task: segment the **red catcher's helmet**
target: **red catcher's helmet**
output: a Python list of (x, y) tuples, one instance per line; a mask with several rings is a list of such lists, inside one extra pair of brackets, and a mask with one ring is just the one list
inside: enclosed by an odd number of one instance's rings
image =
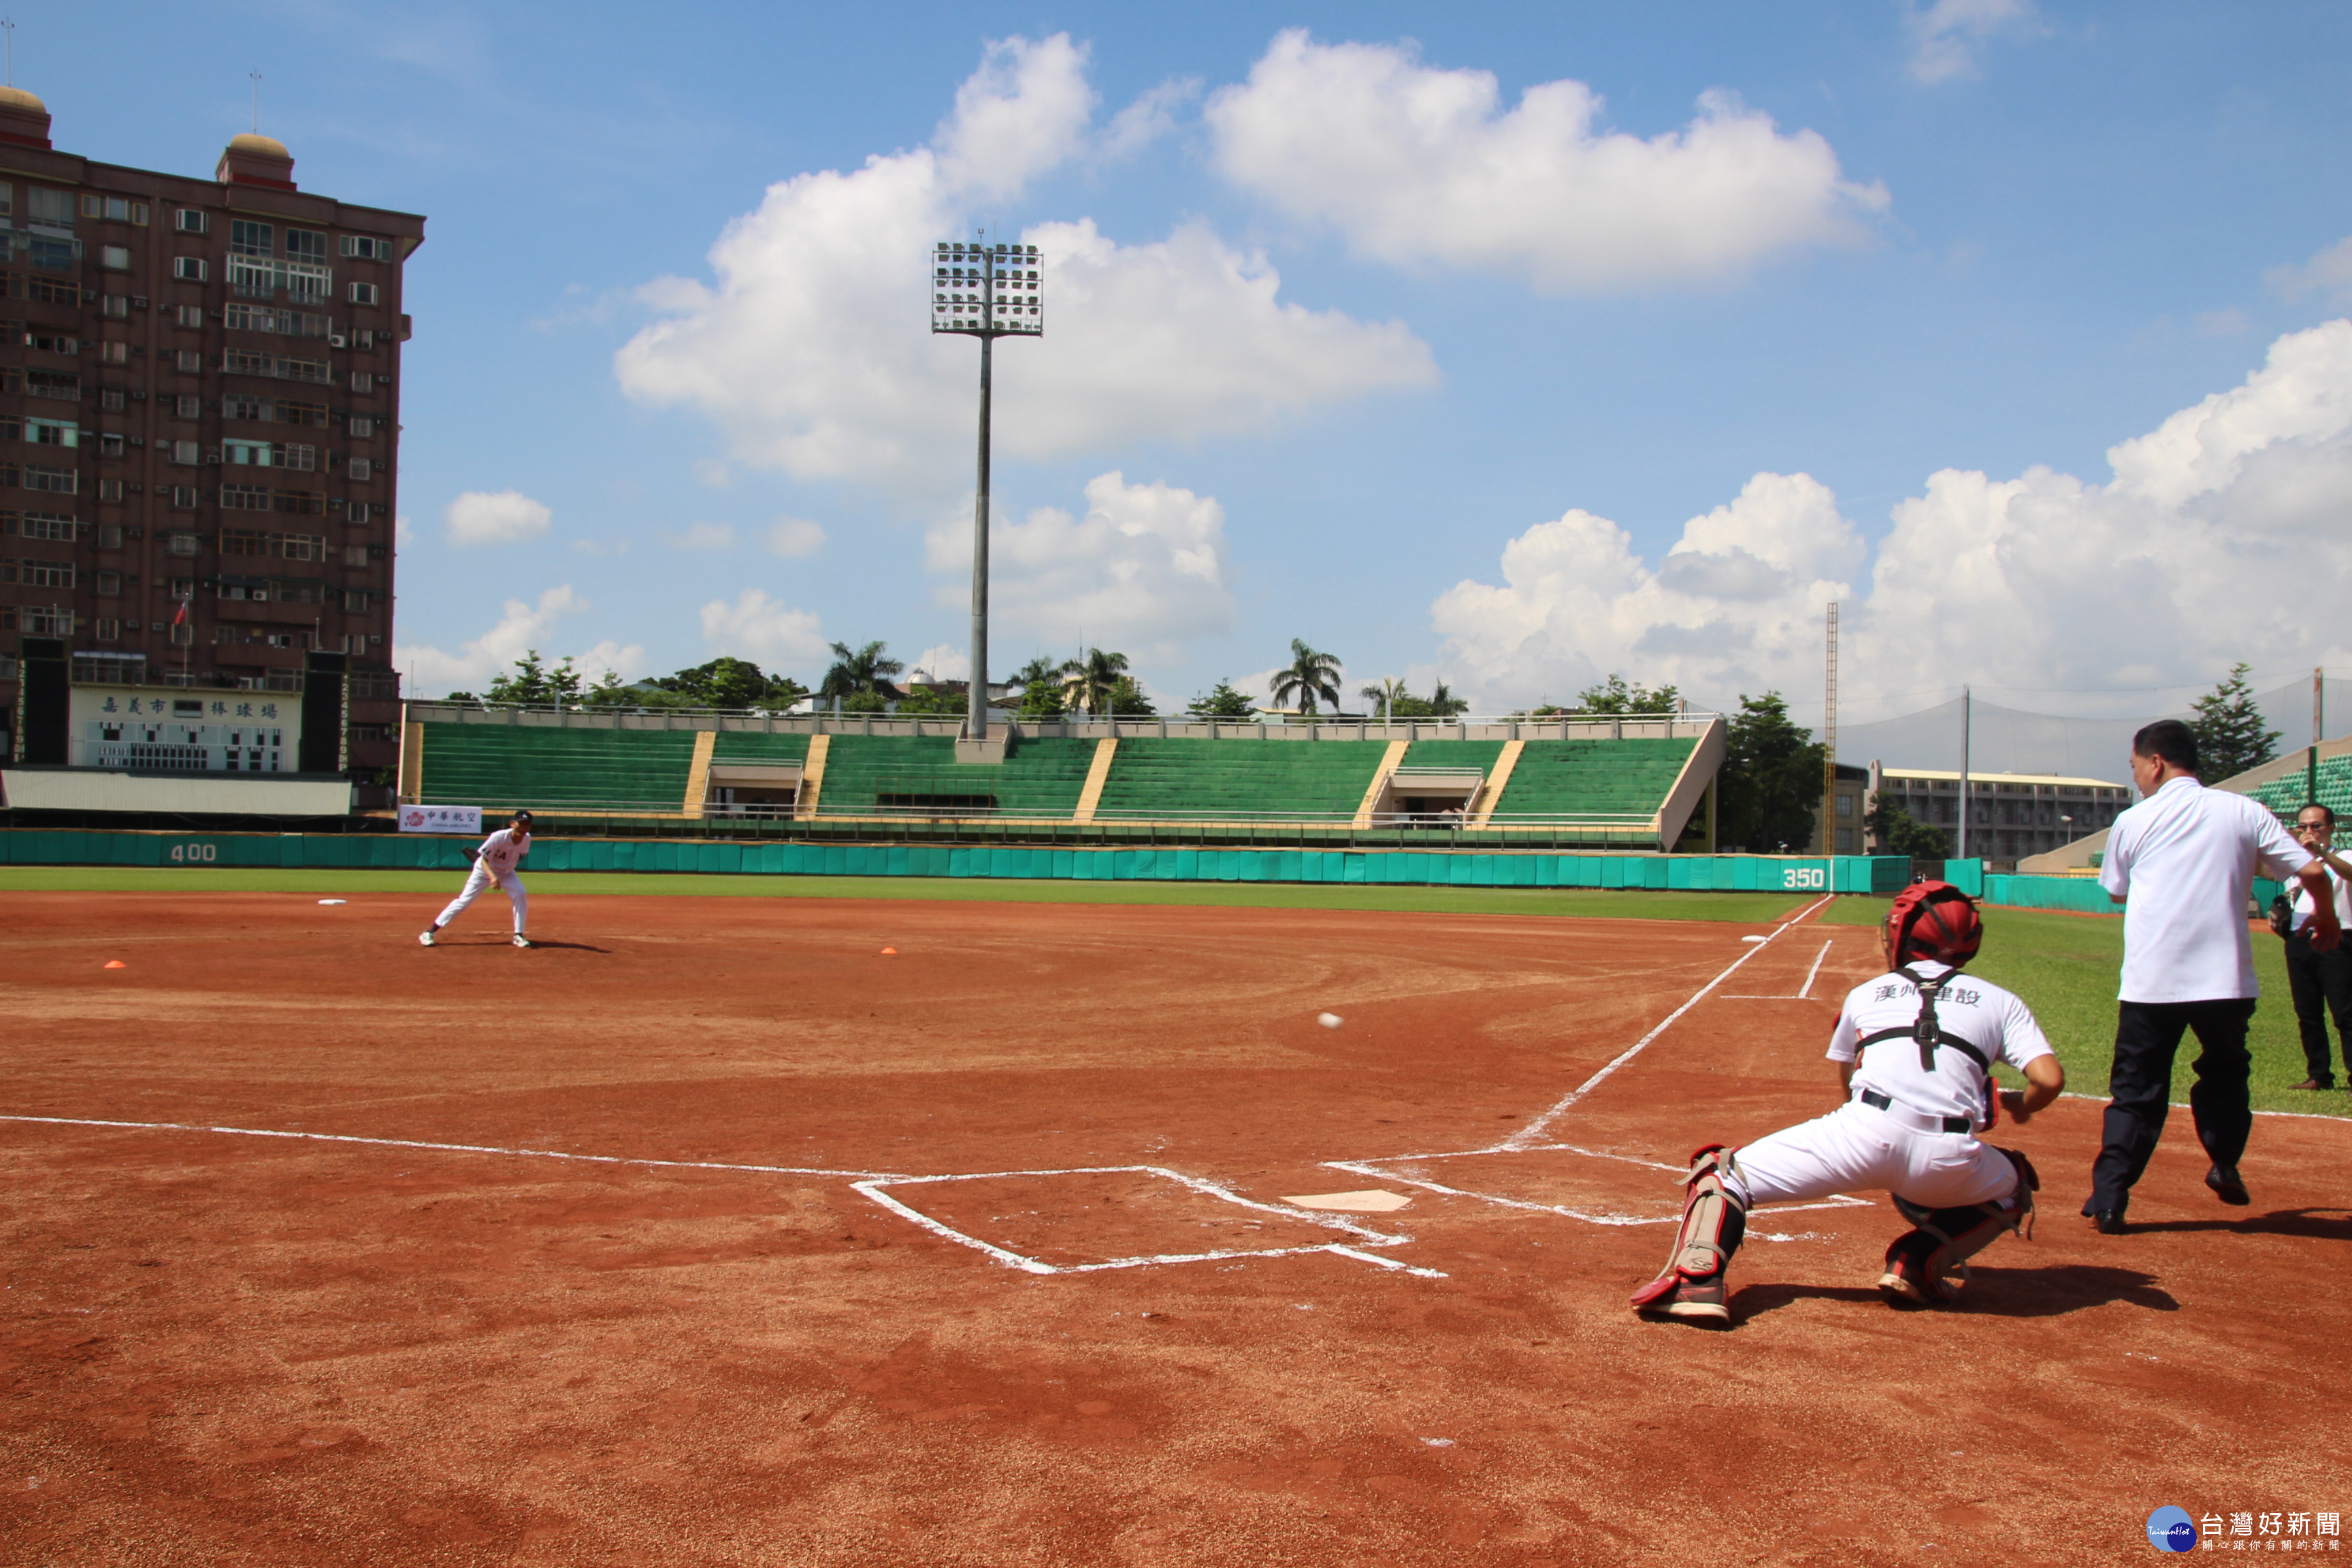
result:
[(1960, 889), (1944, 881), (1929, 880), (1910, 885), (1895, 900), (1885, 929), (1897, 966), (1916, 955), (1958, 967), (1979, 952), (1983, 930), (1973, 900)]

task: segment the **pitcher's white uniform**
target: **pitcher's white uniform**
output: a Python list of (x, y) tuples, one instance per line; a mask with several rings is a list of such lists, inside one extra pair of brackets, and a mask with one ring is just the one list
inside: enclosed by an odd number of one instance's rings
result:
[[(2008, 1199), (2018, 1187), (2019, 1170), (2009, 1157), (1977, 1139), (1993, 1120), (1986, 1068), (2003, 1063), (2018, 1068), (2053, 1051), (2029, 1008), (2013, 993), (1971, 975), (1955, 975), (1939, 990), (1935, 1007), (1941, 1036), (1964, 1041), (1983, 1056), (1983, 1065), (1949, 1042), (1936, 1047), (1933, 1069), (1923, 1068), (1913, 1031), (1922, 1011), (1918, 985), (1902, 973), (1887, 973), (1848, 994), (1826, 1054), (1832, 1061), (1858, 1061), (1848, 1102), (1824, 1116), (1738, 1147), (1727, 1180), (1750, 1204), (1811, 1199), (1841, 1192), (1883, 1191), (1933, 1210)], [(1907, 968), (1929, 981), (1953, 973), (1948, 965), (1916, 958)]]
[(509, 898), (513, 910), (513, 931), (519, 939), (526, 932), (528, 903), (526, 891), (516, 868), (530, 847), (529, 837), (509, 827), (491, 833), (481, 845), (473, 866), (459, 895), (442, 912), (434, 922), (436, 930), (445, 927), (494, 883)]

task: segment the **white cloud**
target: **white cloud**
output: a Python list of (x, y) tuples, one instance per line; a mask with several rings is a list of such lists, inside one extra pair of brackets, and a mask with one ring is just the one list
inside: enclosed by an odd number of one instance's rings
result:
[(1906, 25), (1914, 45), (1907, 70), (1916, 81), (1932, 84), (1974, 74), (1978, 66), (1978, 49), (1997, 34), (2038, 31), (2039, 16), (2032, 0), (1935, 0), (1924, 9), (1913, 8), (1906, 13)]
[(1433, 263), (1511, 275), (1549, 294), (1617, 289), (1730, 277), (1772, 252), (1858, 237), (1860, 217), (1887, 205), (1885, 189), (1842, 180), (1836, 154), (1815, 132), (1779, 132), (1770, 119), (1722, 94), (1708, 94), (1686, 128), (1646, 140), (1593, 129), (1602, 100), (1583, 83), (1566, 79), (1532, 86), (1506, 111), (1490, 71), (1425, 68), (1408, 47), (1320, 44), (1295, 29), (1278, 35), (1244, 83), (1214, 93), (1205, 110), (1222, 174), (1291, 216), (1331, 224), (1362, 252), (1396, 264)]
[(732, 526), (725, 523), (695, 522), (682, 534), (663, 534), (664, 541), (674, 548), (683, 550), (715, 550), (730, 548), (736, 541)]
[(1057, 34), (1036, 44), (1017, 37), (988, 44), (981, 68), (959, 88), (953, 110), (933, 137), (941, 176), (950, 186), (986, 200), (1015, 196), (1031, 180), (1082, 153), (1097, 97), (1084, 78), (1087, 51)]
[(937, 680), (959, 680), (970, 679), (971, 662), (968, 653), (951, 645), (936, 645), (923, 650), (909, 665), (909, 677), (919, 671)]
[[(1139, 663), (1171, 661), (1188, 638), (1232, 626), (1236, 609), (1227, 567), (1223, 508), (1214, 499), (1161, 483), (1130, 485), (1115, 470), (1097, 477), (1085, 487), (1089, 509), (1079, 518), (1055, 507), (1034, 510), (1024, 521), (995, 525), (991, 550), (991, 626), (1003, 627), (1003, 648), (1035, 643), (1053, 647), (1074, 647), (1083, 641), (1125, 651)], [(970, 520), (957, 517), (933, 527), (926, 540), (932, 571), (970, 574)], [(963, 588), (942, 589), (940, 604), (963, 602)]]
[(768, 530), (768, 548), (773, 554), (788, 557), (806, 557), (819, 553), (828, 541), (825, 530), (814, 521), (787, 516), (778, 518)]
[(2352, 237), (2347, 237), (2326, 248), (2303, 264), (2273, 268), (2265, 273), (2265, 281), (2280, 297), (2297, 301), (2316, 293), (2336, 306), (2352, 305)]
[(744, 589), (731, 605), (723, 599), (708, 602), (699, 611), (703, 639), (716, 654), (746, 658), (775, 672), (821, 664), (830, 654), (818, 616), (784, 606), (760, 588)]
[(410, 518), (405, 514), (399, 514), (395, 520), (395, 545), (404, 549), (414, 543), (417, 536)]
[(445, 526), (449, 542), (459, 547), (521, 542), (543, 536), (548, 531), (552, 511), (544, 504), (511, 489), (497, 492), (465, 491), (445, 510)]
[[(715, 283), (664, 279), (643, 294), (665, 318), (642, 330), (615, 357), (622, 387), (641, 403), (696, 406), (725, 430), (737, 459), (808, 478), (855, 478), (935, 498), (967, 482), (975, 356), (970, 341), (928, 331), (926, 257), (934, 240), (961, 231), (965, 209), (1000, 192), (975, 148), (1008, 146), (1003, 167), (1032, 174), (1080, 150), (1074, 107), (1089, 102), (1077, 50), (1054, 39), (1035, 46), (1012, 40), (973, 80), (932, 148), (869, 158), (856, 172), (805, 174), (772, 186), (758, 209), (730, 224), (709, 253)], [(1039, 225), (1022, 237), (1041, 247), (1046, 330), (1043, 339), (1007, 344), (997, 357), (997, 445), (1008, 454), (1045, 458), (1141, 438), (1179, 441), (1215, 433), (1259, 431), (1274, 421), (1384, 389), (1432, 384), (1438, 377), (1429, 349), (1399, 322), (1372, 324), (1281, 300), (1279, 274), (1259, 256), (1233, 250), (1203, 225), (1184, 226), (1159, 243), (1120, 247), (1086, 220)]]
[[(480, 637), (466, 642), (458, 652), (448, 653), (430, 645), (402, 644), (394, 649), (394, 667), (411, 673), (410, 689), (418, 695), (468, 689), (480, 695), (494, 677), (506, 671), (528, 651), (536, 648), (549, 665), (560, 661), (555, 635), (562, 616), (584, 613), (590, 605), (567, 584), (545, 590), (535, 604), (507, 600), (500, 619)], [(584, 681), (593, 681), (609, 668), (626, 680), (643, 672), (646, 654), (641, 645), (621, 645), (608, 639), (572, 658)]]
[(1175, 111), (1200, 96), (1203, 84), (1197, 77), (1168, 80), (1144, 92), (1114, 116), (1100, 139), (1097, 154), (1107, 163), (1130, 156), (1176, 129)]
[(2144, 708), (2144, 689), (2210, 682), (2240, 659), (2269, 670), (2352, 659), (2341, 617), (2293, 602), (2298, 586), (2351, 576), (2352, 321), (2339, 321), (2277, 340), (2262, 370), (2108, 452), (2114, 478), (2101, 485), (2037, 466), (2013, 480), (1946, 468), (1899, 506), (1873, 558), (1826, 489), (1806, 476), (1757, 475), (1734, 502), (1686, 523), (1680, 541), (1653, 567), (1615, 523), (1578, 510), (1528, 530), (1504, 546), (1500, 584), (1464, 581), (1434, 601), (1432, 620), (1448, 640), (1437, 668), (1490, 708), (1567, 696), (1613, 669), (1717, 702), (1774, 687), (1818, 710), (1824, 604), (1841, 599), (1846, 715), (1857, 718), (1881, 692), (1893, 711), (1920, 706), (1969, 680), (1980, 689), (2065, 692), (2077, 711), (2097, 706), (2097, 690)]

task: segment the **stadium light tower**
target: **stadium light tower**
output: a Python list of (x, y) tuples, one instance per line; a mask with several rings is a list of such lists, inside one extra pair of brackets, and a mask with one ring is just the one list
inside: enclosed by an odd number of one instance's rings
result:
[(981, 342), (980, 395), (972, 591), (971, 668), (965, 735), (973, 742), (987, 739), (987, 622), (990, 529), (991, 415), (993, 342), (1000, 337), (1043, 335), (1038, 247), (1025, 245), (939, 242), (931, 258), (933, 294), (931, 332), (976, 336)]

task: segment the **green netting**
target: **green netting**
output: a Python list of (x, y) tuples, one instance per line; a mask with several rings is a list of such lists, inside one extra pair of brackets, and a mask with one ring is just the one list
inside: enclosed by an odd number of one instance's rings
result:
[(1157, 738), (1121, 740), (1097, 806), (1097, 817), (1177, 817), (1316, 815), (1350, 816), (1358, 810), (1386, 751), (1386, 742), (1376, 741), (1222, 741)]
[(693, 731), (642, 731), (458, 723), (425, 724), (421, 799), (426, 803), (510, 807), (588, 806), (674, 812), (682, 810), (697, 739)]
[(988, 797), (994, 799), (994, 814), (1001, 816), (1070, 818), (1076, 812), (1097, 743), (1090, 740), (1049, 738), (1017, 741), (1001, 764), (957, 764), (952, 737), (900, 737), (834, 735), (829, 745), (817, 803), (821, 816), (860, 816), (876, 812), (879, 796)]

